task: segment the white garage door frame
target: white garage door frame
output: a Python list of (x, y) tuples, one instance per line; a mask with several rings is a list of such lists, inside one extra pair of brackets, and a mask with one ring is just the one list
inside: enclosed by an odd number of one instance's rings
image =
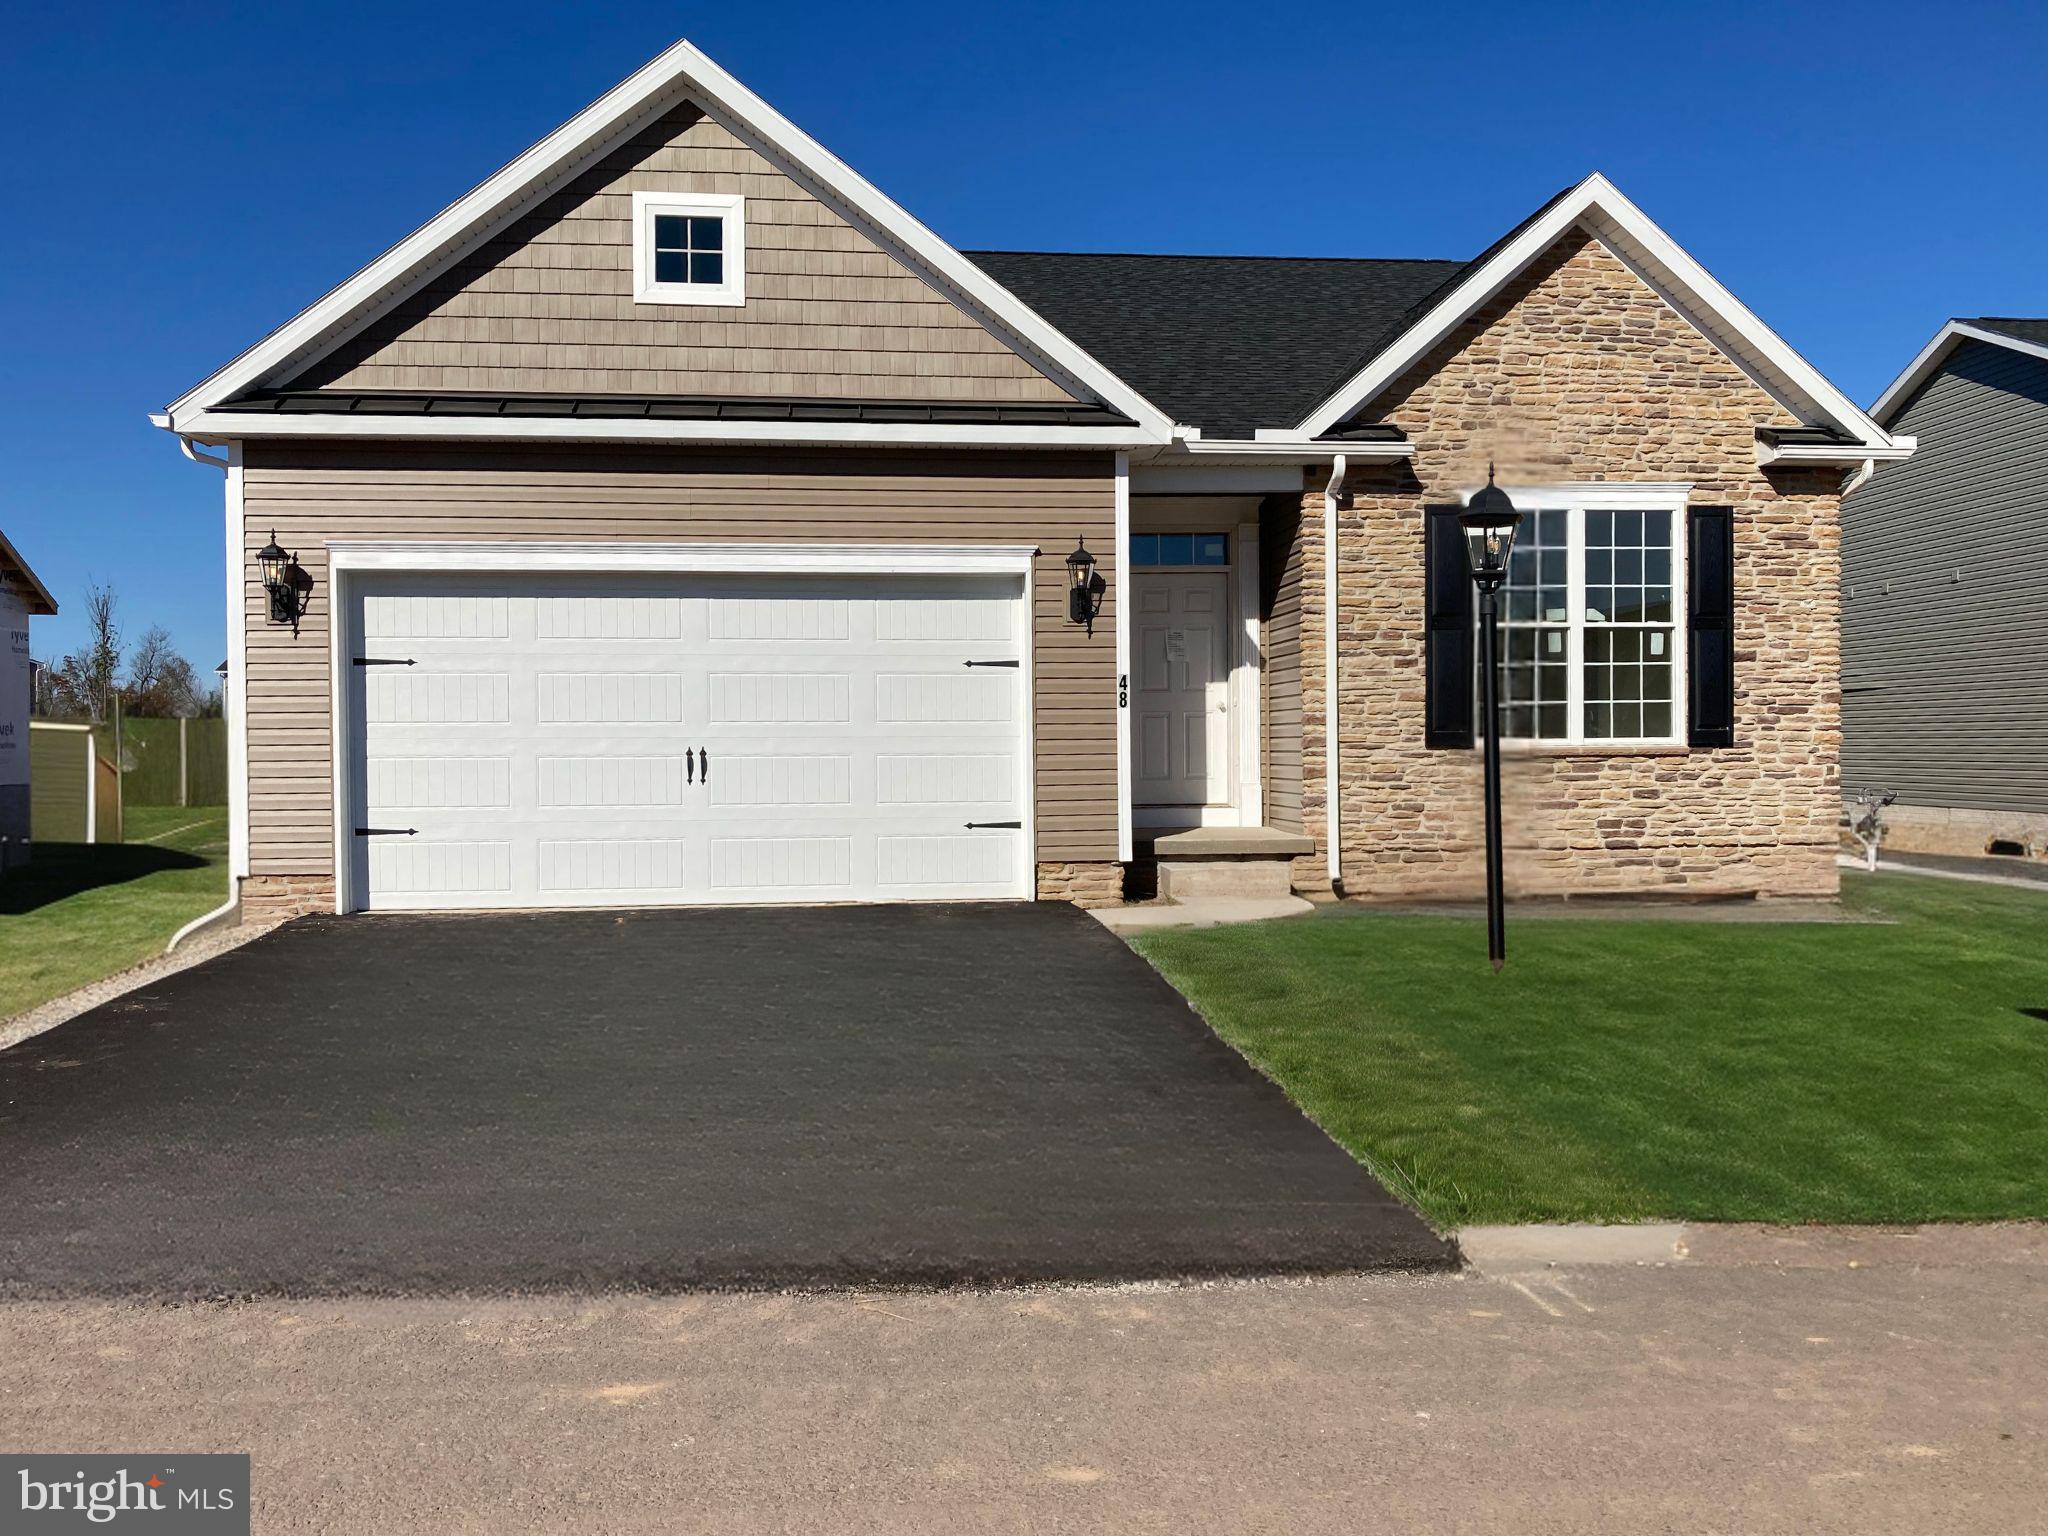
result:
[(473, 541), (330, 542), (329, 547), (330, 714), (335, 912), (349, 913), (358, 907), (348, 806), (353, 792), (353, 744), (361, 723), (351, 718), (348, 680), (354, 577), (370, 573), (718, 575), (997, 575), (1021, 579), (1021, 674), (1025, 684), (1021, 724), (1020, 813), (1023, 848), (1017, 897), (1033, 899), (1037, 861), (1033, 572), (1038, 547), (1026, 545), (866, 544), (691, 542), (678, 543)]

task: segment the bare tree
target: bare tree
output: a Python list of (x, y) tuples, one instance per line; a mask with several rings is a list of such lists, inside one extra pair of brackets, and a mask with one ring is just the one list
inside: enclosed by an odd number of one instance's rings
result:
[(95, 583), (88, 587), (84, 603), (88, 634), (87, 643), (81, 650), (65, 656), (50, 672), (51, 712), (58, 715), (83, 716), (98, 724), (109, 716), (122, 660), (122, 635), (119, 623), (116, 596), (110, 587)]
[(126, 690), (130, 697), (152, 693), (162, 684), (168, 664), (178, 659), (170, 634), (162, 625), (157, 624), (147, 630), (128, 660)]

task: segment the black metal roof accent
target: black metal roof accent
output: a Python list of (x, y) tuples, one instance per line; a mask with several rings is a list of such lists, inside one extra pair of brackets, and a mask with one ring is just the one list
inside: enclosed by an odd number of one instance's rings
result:
[(1327, 441), (1381, 442), (1399, 442), (1407, 440), (1407, 434), (1392, 423), (1376, 422), (1346, 423), (1323, 434), (1320, 440)]
[(1799, 426), (1795, 427), (1765, 427), (1757, 429), (1757, 436), (1770, 446), (1819, 445), (1831, 446), (1856, 444), (1859, 440), (1833, 426)]
[(400, 416), (678, 420), (744, 422), (836, 422), (1016, 426), (1116, 427), (1133, 425), (1131, 419), (1101, 404), (881, 401), (811, 398), (679, 396), (661, 397), (445, 394), (374, 391), (287, 390), (255, 392), (215, 408), (228, 413), (284, 415), (337, 414), (360, 416)]
[(1346, 351), (1370, 339), (1375, 354), (1403, 331), (1412, 308), (1467, 268), (1458, 261), (969, 251), (965, 254), (1111, 371), (1180, 422), (1201, 427), (1205, 440), (1250, 438), (1258, 428), (1292, 428), (1364, 364), (1346, 361)]

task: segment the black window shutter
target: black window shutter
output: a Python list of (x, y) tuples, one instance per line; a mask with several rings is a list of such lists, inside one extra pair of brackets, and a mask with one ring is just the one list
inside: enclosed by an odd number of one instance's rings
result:
[(1733, 508), (1725, 506), (1691, 507), (1688, 518), (1688, 592), (1689, 742), (1696, 747), (1732, 746), (1734, 742), (1734, 597)]
[(1425, 540), (1426, 588), (1426, 746), (1430, 748), (1469, 748), (1474, 745), (1474, 588), (1468, 573), (1458, 506), (1426, 507)]

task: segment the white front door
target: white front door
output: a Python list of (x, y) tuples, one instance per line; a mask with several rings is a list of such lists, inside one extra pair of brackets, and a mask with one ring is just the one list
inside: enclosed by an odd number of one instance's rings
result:
[(346, 674), (353, 780), (348, 797), (352, 905), (377, 909), (1015, 897), (1030, 894), (1023, 583), (1008, 577), (421, 576), (368, 575), (353, 582)]
[(1139, 571), (1132, 572), (1133, 730), (1133, 802), (1141, 805), (1213, 807), (1231, 804), (1230, 721), (1230, 576), (1228, 571)]

